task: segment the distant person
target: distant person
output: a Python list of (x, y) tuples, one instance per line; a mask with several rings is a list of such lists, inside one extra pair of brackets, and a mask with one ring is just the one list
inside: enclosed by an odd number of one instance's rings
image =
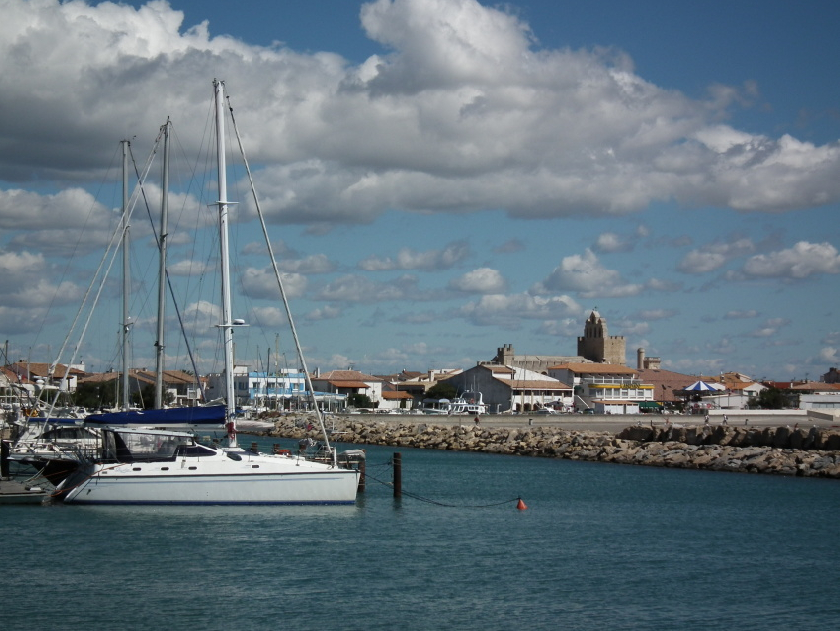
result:
[(478, 415), (477, 415), (474, 420), (475, 425), (478, 426), (480, 425), (480, 419)]
[(724, 425), (728, 425), (728, 417), (725, 413), (723, 416), (723, 420), (722, 424)]
[(750, 419), (746, 418), (745, 419), (744, 425), (747, 426), (749, 422), (749, 420)]

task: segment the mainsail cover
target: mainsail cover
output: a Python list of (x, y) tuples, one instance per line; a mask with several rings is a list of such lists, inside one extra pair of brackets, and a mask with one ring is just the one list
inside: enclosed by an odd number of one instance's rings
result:
[(204, 425), (223, 426), (225, 422), (226, 407), (222, 404), (196, 407), (180, 407), (160, 409), (121, 411), (108, 413), (92, 414), (85, 417), (85, 423), (99, 424), (114, 426), (124, 425), (147, 426)]

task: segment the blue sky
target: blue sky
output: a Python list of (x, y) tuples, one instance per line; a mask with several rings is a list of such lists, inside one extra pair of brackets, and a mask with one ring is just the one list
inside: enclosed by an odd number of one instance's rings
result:
[[(134, 156), (142, 163), (165, 117), (171, 116), (178, 144), (174, 190), (177, 224), (170, 255), (180, 308), (192, 318), (192, 340), (204, 370), (218, 368), (211, 277), (198, 269), (213, 261), (213, 236), (186, 237), (187, 225), (212, 223), (205, 201), (185, 176), (205, 140), (212, 77), (225, 79), (251, 161), (310, 367), (355, 368), (372, 373), (470, 366), (512, 343), (519, 353), (573, 355), (586, 317), (594, 306), (607, 318), (610, 334), (626, 336), (630, 365), (639, 346), (679, 373), (710, 374), (733, 370), (766, 379), (816, 378), (839, 361), (838, 292), (840, 234), (835, 220), (840, 196), (840, 43), (840, 4), (827, 2), (563, 2), (535, 0), (501, 4), (463, 0), (133, 2), (121, 5), (0, 0), (1, 29), (0, 214), (0, 329), (14, 359), (55, 360), (120, 206), (115, 159), (119, 139), (131, 137)], [(233, 234), (236, 276), (244, 286), (235, 314), (252, 324), (237, 335), (237, 358), (264, 362), (268, 348), (291, 355), (289, 340), (256, 253), (258, 237), (240, 170), (231, 189), (243, 197)], [(78, 353), (91, 369), (114, 367), (119, 303), (110, 286)], [(134, 297), (134, 365), (150, 365), (154, 299)], [(137, 221), (132, 274), (138, 297), (155, 284), (148, 229)], [(168, 366), (185, 366), (182, 343), (169, 341)]]

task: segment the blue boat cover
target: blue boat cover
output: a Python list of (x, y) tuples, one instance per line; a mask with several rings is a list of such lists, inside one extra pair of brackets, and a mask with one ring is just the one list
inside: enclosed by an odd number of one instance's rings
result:
[(185, 407), (133, 411), (123, 411), (107, 413), (92, 414), (85, 417), (85, 422), (90, 423), (108, 425), (146, 425), (169, 426), (182, 424), (187, 425), (216, 425), (221, 426), (225, 425), (226, 409), (225, 405), (211, 405), (213, 406)]

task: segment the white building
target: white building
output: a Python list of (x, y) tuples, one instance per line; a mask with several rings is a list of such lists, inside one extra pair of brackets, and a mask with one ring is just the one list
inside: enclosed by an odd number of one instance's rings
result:
[(548, 369), (549, 375), (574, 386), (574, 407), (579, 411), (583, 409), (594, 409), (597, 414), (636, 414), (645, 409), (660, 408), (654, 399), (654, 385), (641, 383), (635, 369), (617, 364), (578, 362), (553, 366)]
[(555, 378), (523, 368), (489, 363), (482, 363), (443, 381), (455, 387), (458, 392), (471, 391), (479, 391), (490, 413), (519, 412), (527, 412), (547, 408), (555, 409), (567, 407), (572, 403), (572, 387)]

